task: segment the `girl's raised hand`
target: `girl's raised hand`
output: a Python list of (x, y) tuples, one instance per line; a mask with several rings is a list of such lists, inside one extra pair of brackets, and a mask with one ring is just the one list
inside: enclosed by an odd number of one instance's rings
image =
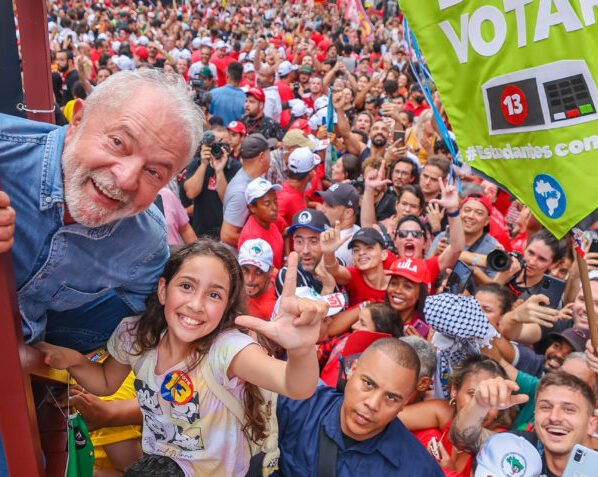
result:
[(323, 301), (319, 301), (296, 297), (296, 287), (298, 260), (298, 255), (293, 251), (289, 256), (286, 274), (277, 316), (272, 322), (244, 315), (236, 318), (236, 324), (253, 330), (276, 342), (287, 350), (291, 350), (309, 347), (315, 345), (319, 337), (320, 324), (322, 319), (328, 311), (328, 304)]

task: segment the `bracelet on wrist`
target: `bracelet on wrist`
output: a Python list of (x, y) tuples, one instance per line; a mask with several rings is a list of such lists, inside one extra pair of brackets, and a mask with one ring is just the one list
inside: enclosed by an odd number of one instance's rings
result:
[(446, 213), (447, 217), (451, 218), (455, 218), (455, 217), (459, 216), (461, 210), (457, 209), (455, 211), (451, 212), (447, 210)]

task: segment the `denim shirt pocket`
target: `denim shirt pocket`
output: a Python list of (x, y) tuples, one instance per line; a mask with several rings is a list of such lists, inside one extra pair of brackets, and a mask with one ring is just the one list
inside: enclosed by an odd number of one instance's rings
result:
[(59, 311), (68, 310), (92, 302), (108, 292), (113, 288), (110, 287), (106, 287), (94, 292), (88, 292), (75, 289), (64, 283), (63, 283), (52, 297), (52, 309)]

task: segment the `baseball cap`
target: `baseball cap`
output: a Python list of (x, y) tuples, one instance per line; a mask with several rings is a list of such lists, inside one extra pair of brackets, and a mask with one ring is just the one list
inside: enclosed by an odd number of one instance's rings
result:
[(299, 68), (299, 72), (302, 73), (312, 74), (313, 70), (314, 69), (310, 66), (308, 65), (304, 65)]
[[(142, 36), (138, 39), (137, 43), (142, 46), (147, 46), (149, 43), (149, 38), (146, 36)], [(99, 39), (99, 36), (98, 37)]]
[(487, 439), (477, 455), (477, 465), (475, 477), (510, 477), (516, 475), (519, 477), (539, 477), (542, 472), (542, 460), (540, 455), (534, 446), (523, 437), (507, 432), (502, 433), (498, 433)]
[[(317, 191), (316, 194), (320, 195), (326, 204), (333, 206), (340, 205), (357, 210), (359, 203), (359, 194), (355, 188), (351, 184), (345, 183), (334, 183), (325, 191)], [(373, 228), (372, 230), (377, 233)]]
[(135, 51), (135, 53), (139, 58), (143, 60), (147, 60), (149, 56), (149, 53), (146, 47), (142, 46), (138, 46)]
[(577, 327), (572, 327), (560, 332), (551, 332), (548, 336), (553, 338), (558, 337), (563, 339), (569, 343), (575, 352), (583, 352), (585, 349), (585, 345), (589, 337), (589, 330), (583, 328)]
[[(306, 134), (312, 133), (311, 132), (311, 128), (308, 120), (303, 118), (299, 118), (294, 121), (289, 128), (289, 132), (293, 130), (300, 130)], [(306, 146), (309, 147), (311, 146)]]
[(311, 150), (315, 145), (305, 134), (301, 129), (290, 129), (285, 135), (282, 142), (285, 147), (294, 147), (292, 146), (301, 147), (305, 147)]
[(255, 200), (262, 197), (272, 190), (279, 191), (283, 188), (277, 184), (274, 185), (269, 181), (261, 177), (258, 177), (249, 183), (246, 189), (245, 194), (246, 203), (251, 204)]
[(226, 44), (223, 40), (219, 40), (214, 43), (213, 48), (216, 49), (226, 48)]
[(291, 172), (299, 174), (309, 172), (315, 168), (321, 161), (320, 157), (316, 153), (315, 155), (309, 147), (300, 147), (291, 152), (288, 159), (288, 168)]
[(489, 215), (491, 215), (493, 208), (492, 203), (489, 198), (485, 195), (477, 193), (473, 193), (475, 194), (470, 194), (464, 198), (463, 202), (462, 202), (461, 206), (465, 205), (468, 201), (474, 200), (479, 201), (486, 209)]
[(278, 74), (280, 77), (284, 77), (288, 75), (292, 72), (297, 70), (298, 69), (297, 65), (293, 65), (290, 61), (284, 61), (279, 64), (278, 69)]
[(265, 94), (262, 88), (258, 87), (252, 87), (247, 90), (245, 94), (254, 96), (258, 101), (264, 102), (265, 100)]
[(192, 48), (195, 50), (199, 49), (202, 45), (201, 42), (201, 38), (197, 37), (193, 39), (191, 43)]
[(385, 274), (393, 276), (401, 276), (415, 283), (430, 283), (429, 272), (425, 260), (421, 259), (403, 258), (399, 258), (392, 263), (390, 269), (385, 270)]
[(255, 68), (253, 64), (248, 62), (249, 63), (245, 63), (243, 67), (243, 72), (246, 73), (255, 72)]
[(134, 71), (135, 69), (135, 65), (134, 61), (125, 55), (121, 55), (119, 56), (113, 56), (112, 59), (113, 62), (121, 71), (126, 70)]
[(346, 342), (342, 352), (343, 357), (346, 357), (362, 353), (373, 343), (380, 339), (392, 337), (392, 334), (365, 330), (358, 330), (351, 333)]
[(208, 36), (204, 37), (203, 37), (200, 42), (201, 46), (209, 46), (211, 49), (212, 47), (212, 41), (210, 37)]
[(271, 246), (265, 240), (257, 238), (245, 241), (240, 248), (238, 257), (238, 261), (241, 266), (248, 265), (252, 265), (267, 273), (273, 267), (273, 252)]
[(367, 245), (373, 245), (377, 243), (380, 244), (383, 249), (385, 248), (384, 240), (382, 236), (376, 229), (369, 227), (363, 227), (356, 232), (348, 244), (348, 248), (352, 249), (357, 242), (361, 242)]
[(275, 146), (277, 142), (276, 138), (267, 139), (261, 134), (255, 133), (245, 137), (241, 142), (240, 155), (243, 159), (250, 159), (256, 157), (261, 153)]
[(201, 68), (197, 74), (200, 76), (202, 76), (208, 78), (213, 78), (213, 74), (209, 66), (205, 66)]
[(289, 106), (291, 106), (291, 115), (295, 117), (299, 117), (303, 116), (307, 114), (311, 115), (313, 111), (309, 108), (307, 106), (301, 99), (292, 99), (288, 101)]
[(232, 121), (228, 124), (227, 129), (230, 131), (240, 134), (244, 136), (247, 132), (246, 127), (242, 122), (238, 121)]
[(325, 215), (320, 211), (307, 208), (309, 209), (304, 209), (296, 213), (293, 217), (292, 224), (287, 230), (287, 235), (292, 235), (296, 229), (303, 227), (308, 228), (317, 232), (323, 232), (329, 228), (330, 226), (329, 222)]

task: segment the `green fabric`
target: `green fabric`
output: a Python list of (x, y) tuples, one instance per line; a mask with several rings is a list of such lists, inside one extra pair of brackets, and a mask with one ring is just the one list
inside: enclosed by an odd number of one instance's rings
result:
[(511, 429), (523, 430), (527, 430), (528, 425), (533, 425), (534, 419), (535, 397), (537, 388), (540, 380), (536, 377), (520, 371), (517, 373), (516, 382), (520, 388), (519, 394), (525, 394), (529, 396), (529, 401), (523, 405)]
[(68, 459), (64, 477), (92, 477), (95, 457), (94, 451), (87, 427), (83, 419), (79, 413), (69, 415), (68, 436)]
[(499, 0), (400, 0), (401, 7), (416, 37), (438, 90), (465, 162), (504, 185), (527, 206), (544, 226), (559, 238), (596, 208), (598, 198), (596, 158), (598, 147), (596, 132), (598, 100), (598, 56), (594, 53), (598, 34), (598, 11), (593, 1), (554, 1), (510, 2)]

